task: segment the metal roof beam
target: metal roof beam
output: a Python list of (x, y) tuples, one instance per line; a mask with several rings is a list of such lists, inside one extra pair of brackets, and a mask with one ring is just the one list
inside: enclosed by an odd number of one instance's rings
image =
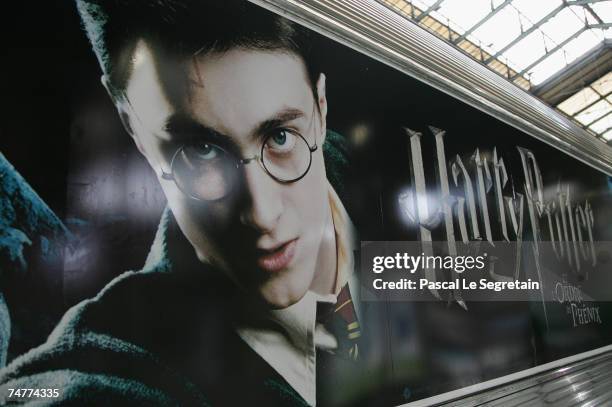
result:
[(572, 1), (567, 1), (567, 5), (570, 6), (574, 5), (581, 6), (587, 5), (604, 1), (608, 1), (606, 0), (570, 0)]
[(584, 7), (589, 13), (594, 18), (595, 18), (598, 23), (604, 23), (604, 22), (600, 17), (593, 9), (593, 8), (588, 5), (585, 5)]
[(514, 39), (508, 44), (484, 61), (485, 65), (492, 60), (498, 58), (502, 54), (524, 38), (533, 32), (547, 22), (557, 14), (564, 8), (565, 8), (565, 4), (562, 4), (535, 23), (535, 24), (528, 29), (522, 32), (519, 36)]
[(495, 15), (506, 6), (512, 2), (512, 0), (505, 0), (504, 2), (495, 8), (488, 14), (469, 29), (453, 41), (451, 43), (457, 44), (485, 23), (491, 18)]
[(607, 29), (612, 27), (612, 21), (611, 23), (607, 23), (593, 24), (588, 25), (588, 28), (597, 29)]
[[(547, 22), (568, 6), (585, 6), (594, 16), (600, 23), (604, 23), (592, 10), (587, 4), (596, 3), (605, 0), (569, 0), (556, 8), (543, 17), (522, 33), (508, 44), (484, 61), (485, 65), (486, 64), (502, 55), (506, 51)], [(603, 27), (596, 27), (592, 26), (589, 28), (605, 28)]]
[(535, 61), (530, 64), (518, 73), (512, 76), (509, 80), (513, 80), (517, 77), (522, 76), (532, 68), (536, 66), (550, 55), (562, 48), (568, 43), (572, 40), (577, 37), (585, 31), (591, 27), (589, 26), (583, 26), (582, 28), (567, 38), (551, 50), (548, 51), (541, 56)]

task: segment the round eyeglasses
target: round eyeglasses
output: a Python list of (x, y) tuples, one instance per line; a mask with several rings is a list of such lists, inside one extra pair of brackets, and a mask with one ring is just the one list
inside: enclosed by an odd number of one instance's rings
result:
[(188, 196), (199, 201), (214, 201), (224, 198), (232, 192), (240, 179), (240, 167), (257, 160), (269, 176), (280, 183), (291, 183), (302, 179), (310, 169), (312, 161), (312, 153), (318, 149), (317, 145), (310, 146), (302, 135), (291, 131), (283, 129), (271, 133), (263, 139), (260, 154), (247, 158), (242, 158), (213, 143), (205, 142), (183, 145), (174, 154), (170, 165), (171, 173), (162, 171), (162, 178), (166, 180), (173, 180), (181, 191)]

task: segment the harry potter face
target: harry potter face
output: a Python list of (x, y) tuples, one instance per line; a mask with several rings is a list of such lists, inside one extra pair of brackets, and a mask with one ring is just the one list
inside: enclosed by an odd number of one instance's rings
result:
[(230, 276), (240, 287), (274, 307), (285, 307), (298, 301), (312, 285), (322, 266), (322, 248), (334, 236), (328, 197), (328, 186), (321, 147), (324, 141), (326, 112), (325, 77), (320, 74), (314, 95), (303, 61), (291, 52), (238, 48), (196, 56), (176, 64), (176, 68), (187, 80), (171, 82), (157, 55), (142, 41), (134, 52), (132, 72), (125, 91), (126, 99), (116, 101), (120, 113), (138, 147), (156, 173), (178, 225), (193, 247), (200, 260), (214, 265)]

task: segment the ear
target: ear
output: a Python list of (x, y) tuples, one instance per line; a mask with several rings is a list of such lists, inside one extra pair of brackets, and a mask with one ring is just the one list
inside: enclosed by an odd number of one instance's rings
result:
[(325, 74), (321, 73), (318, 78), (316, 86), (317, 92), (317, 101), (321, 118), (321, 128), (323, 140), (324, 141), (326, 133), (326, 119), (327, 111), (328, 107), (326, 97), (326, 78)]
[(117, 111), (121, 122), (126, 131), (134, 141), (139, 151), (144, 155), (144, 150), (142, 144), (134, 131), (132, 124), (133, 120), (135, 119), (133, 110), (124, 92), (113, 92), (113, 87), (107, 75), (104, 73), (101, 77), (101, 82), (104, 87), (105, 88)]

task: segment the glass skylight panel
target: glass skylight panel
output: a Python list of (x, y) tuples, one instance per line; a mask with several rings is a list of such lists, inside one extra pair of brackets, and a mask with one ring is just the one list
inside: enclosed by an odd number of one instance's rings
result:
[(416, 0), (412, 2), (416, 5), (414, 6), (416, 6), (420, 8), (424, 11), (435, 3), (438, 0)]
[(520, 24), (517, 11), (513, 7), (506, 6), (489, 19), (487, 22), (474, 31), (474, 36), (480, 39), (480, 41), (493, 51), (497, 51), (509, 43), (515, 38), (521, 34)]
[[(437, 34), (455, 43), (466, 51), (475, 59), (486, 63), (488, 67), (503, 76), (507, 76), (508, 67), (521, 77), (510, 75), (513, 82), (527, 89), (540, 84), (555, 75), (569, 64), (579, 59), (607, 39), (612, 39), (612, 29), (590, 28), (589, 25), (609, 24), (612, 20), (612, 0), (513, 0), (509, 2), (505, 0), (405, 0), (424, 11), (437, 4), (438, 8), (430, 12), (429, 17), (421, 20), (420, 25), (431, 27), (430, 21), (439, 21), (435, 25)], [(612, 89), (610, 76), (600, 87), (605, 87), (601, 93), (605, 97)], [(580, 109), (575, 107), (576, 102), (559, 105), (575, 112)], [(451, 39), (445, 27), (449, 27), (455, 34)], [(456, 41), (458, 36), (474, 44)], [(581, 121), (587, 121), (587, 114), (580, 117)], [(526, 30), (533, 31), (521, 39)], [(491, 56), (495, 56), (499, 63), (494, 62)], [(482, 52), (474, 47), (482, 47)], [(485, 19), (479, 27), (475, 26)]]
[(562, 42), (584, 26), (584, 21), (577, 17), (569, 7), (562, 10), (549, 21), (542, 25), (541, 29), (552, 42), (552, 46), (549, 44), (549, 49)]
[(565, 45), (563, 49), (566, 53), (567, 63), (570, 63), (590, 50), (602, 41), (593, 33), (589, 31), (585, 31), (577, 37)]
[(593, 122), (600, 118), (611, 111), (612, 111), (612, 106), (604, 99), (587, 108), (583, 111), (575, 116), (575, 119), (584, 125), (588, 125)]
[(455, 36), (453, 39), (457, 38), (457, 33), (460, 35), (464, 33), (465, 31), (465, 29), (452, 21), (453, 20), (444, 20), (446, 21), (449, 28), (455, 32)]
[(566, 8), (573, 12), (576, 17), (583, 25), (589, 22), (588, 15), (590, 15), (594, 18), (590, 12), (588, 12), (586, 8), (582, 6), (577, 5), (573, 5)]
[(449, 18), (449, 17), (443, 15), (437, 11), (436, 10), (432, 10), (429, 15), (430, 16), (436, 19), (440, 24), (447, 25)]
[(596, 132), (596, 133), (601, 134), (609, 130), (612, 126), (612, 114), (609, 114), (590, 125), (589, 128)]
[(542, 38), (542, 34), (539, 30), (535, 30), (509, 49), (508, 51), (504, 52), (504, 56), (510, 61), (513, 66), (520, 70), (526, 67), (531, 63), (537, 60), (542, 55), (545, 53), (544, 43)]
[(600, 97), (592, 88), (586, 87), (569, 98), (562, 102), (557, 106), (563, 112), (572, 117), (574, 114), (590, 104), (598, 100)]
[(543, 82), (550, 77), (555, 73), (560, 70), (564, 68), (567, 64), (567, 59), (562, 50), (559, 50), (548, 56), (541, 62), (534, 67), (530, 69), (528, 73), (530, 78), (533, 85), (537, 85)]
[(590, 6), (599, 17), (605, 22), (612, 22), (612, 1), (603, 1), (601, 2), (594, 3), (590, 5)]
[(586, 10), (583, 10), (583, 14), (584, 18), (586, 18), (586, 20), (587, 24), (591, 25), (592, 24), (598, 24), (598, 21), (593, 14), (588, 12), (584, 12)]
[[(563, 3), (559, 0), (513, 0), (512, 5), (519, 10), (526, 18), (530, 22), (529, 26), (536, 23)], [(525, 25), (524, 28), (527, 29), (529, 25)]]
[(608, 141), (612, 140), (612, 130), (608, 130), (608, 131), (603, 134), (602, 133), (602, 138)]
[(466, 31), (477, 23), (491, 11), (489, 0), (470, 0), (469, 4), (466, 4), (465, 0), (444, 0), (437, 12), (449, 18), (454, 23), (462, 28), (461, 32)]
[(603, 96), (607, 95), (608, 93), (612, 92), (612, 72), (606, 73), (606, 75), (592, 83), (591, 86), (593, 89)]
[(604, 41), (605, 39), (605, 31), (601, 29), (595, 28), (591, 29), (590, 29), (587, 31), (596, 38), (597, 38), (599, 42)]
[(465, 38), (467, 39), (475, 44), (477, 44), (486, 52), (492, 53), (490, 52), (492, 51), (485, 46), (487, 45), (485, 41), (480, 39), (480, 38), (475, 37), (472, 33)]

